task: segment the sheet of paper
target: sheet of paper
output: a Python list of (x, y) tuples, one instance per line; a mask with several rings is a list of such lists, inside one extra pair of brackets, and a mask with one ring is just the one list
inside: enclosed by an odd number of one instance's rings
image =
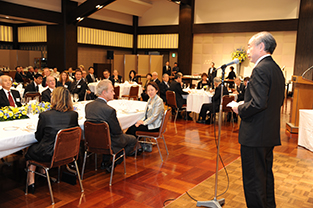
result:
[(237, 101), (233, 101), (231, 102), (226, 105), (228, 107), (232, 107), (230, 108), (237, 106), (238, 106), (244, 103), (244, 101), (236, 102)]

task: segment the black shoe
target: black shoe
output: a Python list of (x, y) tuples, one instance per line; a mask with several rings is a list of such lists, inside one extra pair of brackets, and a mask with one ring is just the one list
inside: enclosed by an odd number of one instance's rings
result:
[[(30, 185), (28, 185), (28, 193), (34, 194), (35, 190), (35, 184), (34, 183)], [(24, 187), (24, 192), (26, 192), (25, 188)]]
[(192, 117), (191, 117), (188, 115), (186, 120), (191, 120), (192, 121), (193, 120)]
[(212, 122), (210, 118), (206, 120), (205, 123), (206, 124), (213, 124), (213, 120)]
[[(111, 173), (112, 169), (112, 165), (110, 165), (105, 168), (105, 169), (107, 173)], [(114, 167), (115, 169), (116, 165), (116, 163)]]
[(238, 119), (236, 118), (234, 118), (234, 122), (237, 123), (238, 121)]
[(196, 123), (200, 123), (203, 124), (207, 122), (204, 120), (197, 120)]
[(102, 170), (106, 169), (107, 166), (111, 165), (111, 162), (106, 162), (102, 161), (101, 164), (100, 169)]
[[(134, 157), (136, 153), (136, 150), (135, 150), (129, 154), (127, 155), (130, 157)], [(143, 149), (141, 148), (137, 150), (137, 156), (141, 155), (141, 154), (143, 151)]]

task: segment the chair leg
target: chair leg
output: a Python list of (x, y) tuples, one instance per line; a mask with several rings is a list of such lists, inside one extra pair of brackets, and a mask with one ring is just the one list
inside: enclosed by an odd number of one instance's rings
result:
[(178, 114), (179, 111), (177, 107), (176, 111), (175, 120), (174, 118), (174, 123), (176, 123), (176, 121)]
[(168, 149), (165, 141), (164, 135), (162, 135), (162, 138), (167, 152), (167, 155), (169, 155)]
[[(124, 159), (124, 173), (126, 176), (126, 156), (125, 149), (123, 149), (123, 151), (124, 157), (123, 155)], [(137, 147), (136, 145), (136, 149), (137, 151)]]
[(28, 185), (29, 171), (29, 163), (26, 168), (27, 172), (26, 182), (25, 195), (28, 195)]
[(50, 194), (52, 203), (53, 206), (55, 204), (52, 190), (50, 178), (48, 171), (48, 170), (49, 169), (45, 168), (47, 180)]
[(95, 171), (97, 171), (97, 154), (95, 152)]
[[(140, 137), (138, 137), (137, 140), (135, 152), (135, 161), (137, 157), (137, 153), (138, 147), (137, 149), (138, 146), (137, 145)], [(125, 157), (124, 160), (125, 162)]]
[(85, 151), (83, 162), (82, 168), (81, 179), (82, 181), (83, 179), (83, 177), (85, 169), (87, 155), (87, 151)]
[(78, 161), (74, 160), (74, 164), (75, 164), (76, 171), (80, 186), (81, 190), (81, 192), (85, 192), (84, 191), (81, 178), (78, 167), (77, 162)]
[(157, 147), (161, 158), (162, 163), (163, 161), (163, 159), (162, 154), (160, 150), (159, 145), (157, 139), (158, 138), (154, 138), (156, 142)]
[(115, 159), (116, 155), (114, 154), (113, 153), (113, 157), (112, 164), (111, 173), (109, 185), (110, 187), (112, 185), (113, 171), (114, 173)]
[(60, 172), (61, 170), (59, 165), (58, 168), (58, 174), (57, 183), (60, 183)]

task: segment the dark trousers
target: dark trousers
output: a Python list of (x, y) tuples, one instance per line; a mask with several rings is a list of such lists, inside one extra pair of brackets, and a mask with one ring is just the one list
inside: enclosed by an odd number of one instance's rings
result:
[(241, 153), (242, 169), (244, 190), (246, 202), (248, 208), (274, 208), (276, 207), (274, 191), (274, 178), (272, 170), (273, 160), (273, 151), (274, 147), (250, 147), (241, 145)]
[(211, 115), (213, 112), (213, 103), (205, 103), (207, 104), (203, 104), (200, 111), (199, 116), (199, 120), (201, 116), (202, 120), (205, 120), (206, 119), (207, 111), (209, 111), (209, 117), (213, 116)]
[(126, 133), (127, 134), (133, 135), (136, 136), (136, 132), (139, 131), (154, 132), (158, 132), (159, 130), (159, 128), (153, 129), (147, 129), (149, 128), (145, 125), (139, 125), (137, 128), (135, 125), (131, 125), (133, 126), (129, 127)]

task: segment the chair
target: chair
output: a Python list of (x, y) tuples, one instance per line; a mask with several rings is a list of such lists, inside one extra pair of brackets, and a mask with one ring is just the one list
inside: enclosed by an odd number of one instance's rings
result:
[[(167, 92), (166, 90), (166, 97), (167, 105), (173, 109), (176, 109), (176, 113), (174, 121), (175, 124), (179, 111), (186, 110), (186, 105), (183, 105), (181, 109), (180, 110), (177, 106), (176, 99), (176, 95), (174, 91), (172, 91), (168, 90)], [(187, 114), (186, 117), (187, 119)]]
[(36, 101), (41, 102), (41, 94), (38, 92), (26, 92), (24, 98), (25, 96), (25, 102), (27, 103), (31, 100), (38, 100)]
[[(138, 142), (142, 143), (155, 144), (157, 145), (161, 160), (163, 163), (163, 158), (161, 153), (157, 139), (162, 138), (167, 152), (167, 155), (169, 155), (168, 149), (164, 138), (164, 134), (166, 130), (166, 128), (169, 118), (171, 114), (171, 109), (165, 111), (163, 116), (161, 125), (159, 131), (160, 132), (155, 132), (137, 131), (136, 134)], [(148, 138), (153, 139), (156, 141), (154, 142), (140, 141), (140, 138), (144, 137), (142, 138)], [(136, 145), (136, 149), (135, 160), (137, 156), (137, 147)]]
[(136, 86), (131, 86), (130, 90), (129, 95), (122, 95), (122, 97), (128, 97), (128, 99), (129, 99), (133, 98), (137, 100), (138, 99), (138, 95), (139, 87), (138, 85)]
[[(104, 120), (102, 123), (96, 123), (89, 121), (85, 121), (84, 125), (85, 145), (86, 148), (84, 157), (82, 170), (81, 179), (83, 179), (83, 175), (85, 170), (86, 160), (86, 158), (90, 156), (86, 154), (89, 152), (95, 153), (95, 171), (97, 171), (97, 154), (108, 154), (112, 156), (113, 157), (112, 162), (112, 166), (110, 180), (109, 185), (111, 186), (112, 185), (112, 181), (114, 169), (115, 161), (116, 161), (121, 158), (124, 157), (124, 174), (126, 174), (126, 156), (124, 148), (121, 149), (121, 150), (114, 154), (111, 148), (111, 140), (109, 126)], [(116, 156), (119, 152), (123, 151), (123, 154), (117, 158), (116, 157)]]
[(120, 86), (115, 86), (114, 89), (115, 96), (114, 94), (114, 99), (118, 99), (120, 95)]
[[(65, 129), (59, 131), (56, 136), (54, 148), (54, 151), (51, 162), (39, 162), (32, 160), (29, 161), (27, 168), (27, 173), (26, 186), (25, 195), (29, 194), (28, 193), (28, 185), (27, 183), (29, 175), (28, 173), (32, 171), (28, 169), (31, 164), (42, 168), (45, 170), (45, 175), (37, 172), (33, 172), (39, 175), (46, 177), (48, 183), (50, 195), (51, 196), (52, 206), (54, 203), (54, 199), (50, 180), (49, 173), (49, 169), (56, 167), (60, 168), (60, 166), (70, 164), (68, 163), (74, 162), (78, 179), (80, 184), (81, 192), (84, 192), (83, 186), (81, 180), (76, 160), (78, 157), (81, 138), (82, 131), (80, 127), (75, 127), (71, 128)], [(58, 173), (58, 182), (60, 177)]]

